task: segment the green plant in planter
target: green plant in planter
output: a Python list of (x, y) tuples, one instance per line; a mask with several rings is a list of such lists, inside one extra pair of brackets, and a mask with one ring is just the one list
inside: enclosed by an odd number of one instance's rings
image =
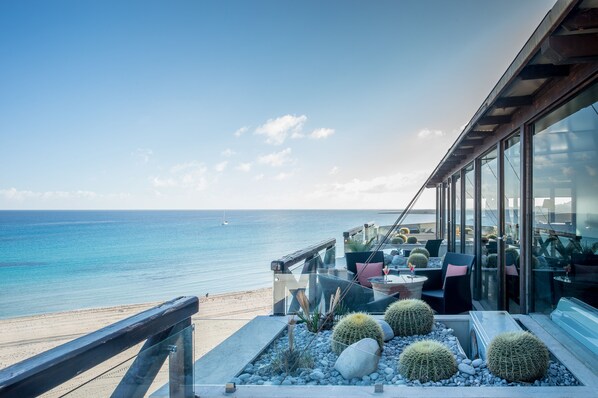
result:
[(347, 249), (351, 252), (364, 252), (369, 251), (372, 247), (374, 238), (371, 238), (371, 239), (365, 242), (354, 240), (349, 240), (346, 245), (346, 249)]
[(429, 251), (427, 249), (419, 247), (420, 248), (416, 248), (412, 250), (411, 251), (411, 255), (416, 254), (421, 254), (425, 255), (429, 260), (430, 255)]
[(487, 365), (489, 370), (495, 375), (510, 381), (521, 381), (530, 382), (538, 379), (544, 376), (549, 365), (549, 352), (545, 344), (535, 336), (525, 330), (518, 332), (507, 332), (497, 335), (491, 342), (488, 347), (487, 354)]
[(457, 366), (455, 358), (453, 354), (445, 345), (433, 340), (424, 340), (409, 345), (402, 353), (399, 358), (398, 367), (400, 373), (405, 377), (412, 380), (419, 380), (420, 382), (437, 381), (451, 377), (457, 370)]
[(400, 237), (394, 237), (391, 241), (392, 244), (403, 244), (405, 241)]
[(497, 239), (497, 235), (495, 234), (489, 234), (485, 237), (487, 237), (487, 239), (492, 239), (496, 240)]
[(428, 257), (421, 253), (411, 253), (408, 259), (408, 264), (412, 264), (415, 268), (426, 268), (429, 262)]
[(385, 310), (384, 319), (391, 327), (395, 335), (400, 336), (423, 335), (431, 332), (434, 322), (434, 316), (432, 308), (428, 304), (421, 300), (415, 299), (403, 299), (392, 304)]
[(410, 229), (406, 227), (403, 227), (399, 229), (399, 233), (401, 234), (408, 235), (410, 233)]
[(399, 238), (403, 239), (404, 242), (407, 242), (408, 238), (407, 235), (403, 234), (399, 234), (398, 237), (401, 237)]
[(418, 241), (417, 237), (413, 236), (409, 236), (407, 239), (407, 243), (410, 244), (416, 244)]
[(328, 311), (324, 313), (317, 307), (313, 311), (310, 311), (310, 304), (303, 290), (297, 292), (296, 297), (302, 311), (297, 313), (301, 323), (305, 323), (308, 330), (313, 333), (317, 333), (321, 330), (328, 330), (332, 328), (335, 319), (338, 314), (341, 291), (339, 286), (334, 295), (331, 295), (330, 304)]
[(487, 262), (486, 267), (489, 268), (497, 268), (497, 254), (489, 254), (487, 258)]
[(381, 350), (384, 342), (382, 328), (375, 319), (366, 313), (359, 312), (350, 314), (342, 318), (333, 329), (331, 345), (333, 351), (338, 355), (347, 347), (365, 338), (371, 338), (377, 341)]
[(291, 375), (301, 368), (311, 368), (313, 365), (313, 359), (308, 351), (296, 350), (294, 346), (294, 333), (295, 319), (290, 319), (288, 325), (288, 331), (289, 347), (276, 353), (276, 354), (270, 366), (275, 373), (284, 373)]

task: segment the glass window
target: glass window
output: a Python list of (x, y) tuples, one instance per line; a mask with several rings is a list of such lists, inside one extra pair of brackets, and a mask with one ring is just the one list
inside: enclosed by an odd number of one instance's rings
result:
[(519, 240), (520, 232), (519, 228), (520, 222), (519, 218), (520, 200), (520, 137), (518, 135), (506, 140), (504, 154), (504, 223), (506, 239), (505, 245), (506, 245), (505, 255), (506, 265), (505, 271), (507, 302), (509, 312), (514, 313), (520, 312), (519, 307), (519, 285), (520, 281), (519, 254)]
[(598, 84), (589, 89), (535, 124), (533, 142), (533, 195), (534, 199), (533, 220), (533, 261), (534, 311), (547, 312), (552, 310), (561, 296), (576, 297), (596, 307), (598, 303), (597, 287), (598, 283), (598, 207), (595, 202), (598, 195)]
[(460, 174), (455, 174), (453, 177), (454, 200), (454, 210), (453, 212), (454, 216), (452, 226), (453, 224), (453, 232), (452, 234), (454, 238), (453, 247), (454, 245), (453, 251), (459, 253), (461, 252), (461, 181)]
[(480, 302), (485, 309), (490, 310), (496, 310), (498, 307), (497, 251), (498, 205), (498, 185), (497, 150), (492, 150), (481, 157), (480, 165), (481, 183), (481, 225), (480, 238), (482, 242), (482, 280), (480, 296)]
[(475, 220), (474, 207), (475, 198), (474, 183), (475, 179), (474, 174), (474, 167), (472, 163), (465, 168), (465, 225), (463, 236), (465, 243), (464, 253), (474, 254), (474, 236), (475, 231), (474, 226), (474, 218)]

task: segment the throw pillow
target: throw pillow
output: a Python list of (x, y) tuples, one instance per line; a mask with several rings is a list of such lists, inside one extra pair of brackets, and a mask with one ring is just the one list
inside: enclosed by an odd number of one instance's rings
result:
[(370, 263), (366, 265), (365, 263), (356, 263), (357, 275), (358, 280), (361, 285), (368, 287), (372, 287), (371, 283), (367, 279), (371, 277), (381, 276), (382, 274), (383, 262), (378, 262), (376, 263)]
[(518, 276), (518, 272), (516, 266), (514, 265), (508, 265), (505, 267), (505, 271), (506, 275), (514, 276)]
[(444, 290), (446, 282), (446, 278), (456, 276), (462, 276), (467, 274), (468, 268), (467, 266), (460, 266), (456, 265), (448, 264), (444, 282), (443, 285), (443, 290)]

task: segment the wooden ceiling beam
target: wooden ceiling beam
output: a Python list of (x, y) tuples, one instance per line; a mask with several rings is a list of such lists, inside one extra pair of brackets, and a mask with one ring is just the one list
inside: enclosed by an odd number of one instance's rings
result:
[(595, 32), (564, 35), (555, 35), (550, 37), (542, 46), (542, 53), (553, 62), (557, 64), (566, 64), (588, 62), (593, 62), (598, 60), (598, 33), (594, 31)]
[(499, 108), (507, 108), (512, 107), (527, 106), (532, 105), (533, 101), (533, 96), (529, 95), (527, 96), (523, 96), (503, 97), (499, 98), (495, 101), (494, 105)]
[(566, 65), (540, 64), (535, 65), (529, 65), (523, 68), (519, 75), (522, 80), (546, 79), (548, 78), (568, 76), (569, 72), (569, 67)]
[(563, 26), (570, 31), (598, 28), (598, 8), (590, 8), (586, 9), (581, 9), (575, 14), (565, 19)]
[(511, 115), (500, 115), (496, 116), (484, 116), (480, 118), (477, 122), (478, 125), (490, 125), (505, 124), (510, 122), (512, 117)]

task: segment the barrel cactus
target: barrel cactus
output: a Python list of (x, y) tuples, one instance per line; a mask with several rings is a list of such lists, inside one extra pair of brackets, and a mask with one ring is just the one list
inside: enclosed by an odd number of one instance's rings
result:
[(487, 262), (486, 267), (489, 268), (497, 268), (497, 254), (489, 254), (487, 258)]
[(414, 299), (400, 300), (390, 305), (387, 309), (384, 316), (385, 321), (391, 326), (395, 335), (400, 336), (423, 335), (431, 332), (434, 322), (434, 318), (433, 311), (429, 305), (422, 300)]
[(340, 320), (333, 330), (331, 346), (333, 351), (338, 355), (348, 346), (355, 343), (360, 340), (366, 338), (371, 338), (377, 341), (380, 348), (382, 349), (384, 341), (382, 328), (375, 319), (366, 313), (357, 312), (347, 315)]
[(399, 358), (398, 365), (399, 372), (405, 377), (412, 380), (419, 380), (420, 382), (437, 381), (451, 377), (457, 370), (457, 366), (455, 358), (453, 354), (445, 345), (433, 340), (424, 340), (409, 345), (402, 353)]
[(418, 248), (416, 248), (411, 251), (411, 255), (416, 254), (421, 254), (425, 255), (429, 260), (430, 255), (429, 251), (427, 249), (420, 247)]
[(400, 237), (394, 237), (393, 239), (392, 237), (391, 243), (394, 244), (403, 244), (405, 241)]
[(528, 332), (524, 331), (517, 332), (507, 332), (497, 335), (490, 343), (487, 350), (487, 364), (488, 368), (494, 375), (505, 379), (509, 381), (525, 381), (530, 382), (538, 379), (544, 376), (549, 365), (549, 353), (545, 344), (535, 336)]
[(401, 234), (408, 235), (410, 233), (410, 229), (406, 227), (403, 227), (399, 229), (399, 233)]
[(408, 263), (412, 264), (415, 268), (426, 268), (428, 264), (428, 257), (421, 253), (411, 253), (408, 259)]
[(416, 244), (418, 241), (417, 237), (413, 236), (409, 236), (407, 239), (407, 243), (410, 244)]

